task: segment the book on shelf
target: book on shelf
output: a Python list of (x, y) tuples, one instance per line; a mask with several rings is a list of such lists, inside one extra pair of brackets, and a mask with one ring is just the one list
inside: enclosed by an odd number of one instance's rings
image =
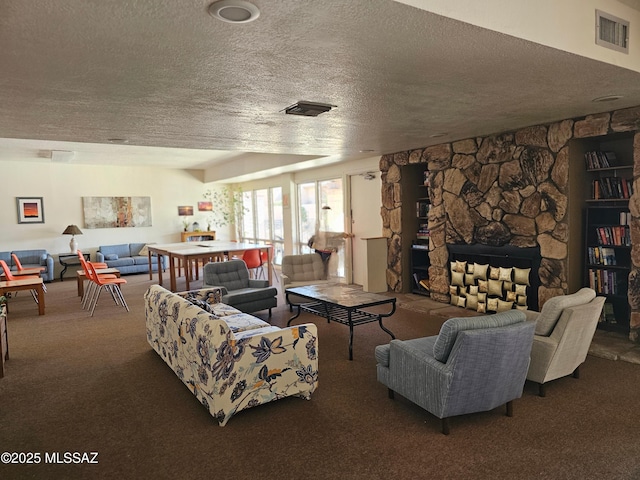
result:
[(612, 246), (630, 246), (631, 244), (629, 225), (617, 225), (615, 226), (596, 227), (596, 238), (599, 245)]
[(600, 265), (617, 265), (617, 262), (614, 248), (598, 246), (594, 247), (588, 247), (588, 260), (589, 264)]
[(419, 285), (423, 288), (428, 291), (430, 290), (430, 287), (429, 280), (424, 278), (419, 281)]
[(590, 170), (608, 168), (616, 166), (617, 160), (615, 152), (609, 151), (590, 151), (585, 153), (585, 160), (587, 169)]
[(592, 199), (598, 200), (617, 199), (629, 199), (633, 192), (633, 186), (631, 181), (622, 177), (603, 177), (603, 178), (592, 180)]
[(589, 269), (589, 287), (596, 291), (598, 294), (615, 295), (618, 293), (618, 277), (617, 272), (604, 269)]

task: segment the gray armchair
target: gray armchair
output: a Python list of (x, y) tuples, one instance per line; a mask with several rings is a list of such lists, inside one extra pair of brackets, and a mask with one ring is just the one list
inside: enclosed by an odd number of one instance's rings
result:
[(573, 294), (556, 296), (546, 301), (540, 312), (526, 311), (527, 319), (535, 321), (536, 327), (531, 356), (531, 362), (527, 376), (528, 380), (538, 383), (540, 396), (544, 397), (546, 393), (545, 384), (550, 381), (573, 374), (574, 378), (579, 378), (579, 367), (585, 360), (597, 326), (598, 321), (604, 305), (605, 297), (596, 297), (596, 292), (589, 288), (583, 288)]
[(468, 318), (451, 318), (442, 325), (439, 335), (404, 341), (392, 340), (390, 344), (376, 347), (377, 380), (388, 387), (390, 399), (397, 392), (442, 420), (442, 434), (449, 434), (449, 417), (471, 413), (491, 410), (506, 403), (508, 416), (512, 416), (512, 401), (522, 395), (528, 367), (535, 326), (534, 322), (527, 322), (525, 314), (520, 311), (512, 310), (492, 315)]
[[(286, 255), (282, 257), (281, 274), (283, 291), (287, 288), (327, 283), (328, 281), (325, 266), (321, 256), (315, 252), (310, 254)], [(307, 300), (291, 295), (294, 300), (299, 298), (299, 303), (303, 303), (309, 300)], [(290, 311), (292, 309), (290, 304)]]
[(268, 280), (250, 279), (247, 267), (243, 260), (232, 260), (225, 262), (215, 262), (207, 263), (203, 269), (203, 287), (213, 286), (222, 288), (222, 303), (232, 306), (243, 312), (248, 313), (268, 309), (271, 317), (272, 308), (277, 306), (277, 288), (269, 286)]

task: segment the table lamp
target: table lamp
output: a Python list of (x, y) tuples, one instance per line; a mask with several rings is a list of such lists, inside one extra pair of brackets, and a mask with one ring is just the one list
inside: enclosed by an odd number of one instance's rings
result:
[(63, 232), (64, 235), (72, 235), (72, 238), (69, 245), (71, 253), (76, 253), (77, 251), (78, 244), (75, 238), (75, 235), (81, 235), (82, 231), (75, 225), (70, 225), (66, 227), (66, 228)]

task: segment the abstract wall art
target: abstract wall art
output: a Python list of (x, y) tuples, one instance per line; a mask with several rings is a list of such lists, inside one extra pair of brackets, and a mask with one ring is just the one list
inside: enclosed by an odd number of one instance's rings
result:
[(151, 202), (150, 197), (82, 197), (83, 201), (84, 221), (85, 228), (113, 228), (136, 227), (152, 227)]

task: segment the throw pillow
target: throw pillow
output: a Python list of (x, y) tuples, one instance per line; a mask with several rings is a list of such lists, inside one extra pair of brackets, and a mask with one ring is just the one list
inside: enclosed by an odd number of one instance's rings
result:
[(487, 272), (489, 265), (487, 264), (480, 264), (474, 263), (473, 270), (474, 279), (475, 278), (485, 280), (487, 279)]
[(451, 284), (454, 285), (460, 286), (464, 286), (464, 274), (460, 272), (454, 271), (451, 273), (452, 277)]
[(488, 291), (489, 295), (502, 296), (503, 290), (503, 282), (499, 280), (494, 280), (490, 279), (488, 282)]
[(515, 302), (505, 301), (498, 299), (497, 312), (501, 312), (505, 311), (510, 310), (513, 308), (513, 303)]
[(477, 307), (477, 312), (480, 313), (486, 313), (486, 303), (484, 302), (478, 302)]
[(490, 267), (489, 270), (489, 278), (491, 279), (498, 280), (500, 275), (500, 269), (497, 267)]
[(511, 281), (511, 278), (512, 268), (507, 268), (499, 267), (499, 278), (497, 279), (504, 281)]
[(515, 283), (519, 284), (530, 285), (529, 279), (529, 275), (531, 270), (531, 268), (520, 268), (514, 267), (514, 279)]
[(108, 254), (106, 255), (105, 256), (105, 260), (118, 260), (118, 258), (119, 258), (117, 254)]
[(516, 294), (521, 295), (526, 295), (526, 285), (522, 284), (516, 284), (515, 286), (515, 290)]
[(491, 298), (487, 299), (487, 311), (490, 311), (497, 312), (498, 306), (498, 299), (496, 298)]
[(469, 309), (473, 310), (477, 310), (478, 306), (478, 297), (475, 295), (468, 295), (466, 298), (466, 308)]

